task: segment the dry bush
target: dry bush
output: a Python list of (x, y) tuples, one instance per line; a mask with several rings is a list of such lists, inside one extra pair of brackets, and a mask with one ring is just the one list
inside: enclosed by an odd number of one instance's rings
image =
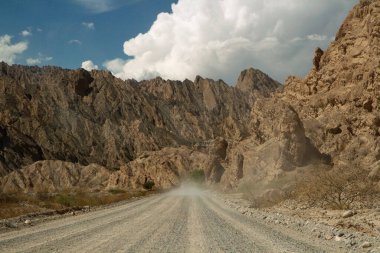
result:
[(204, 170), (200, 169), (196, 169), (190, 172), (189, 173), (189, 179), (194, 182), (197, 183), (201, 184), (205, 182), (206, 178)]
[(302, 178), (298, 178), (294, 192), (293, 190), (294, 197), (307, 202), (311, 206), (316, 206), (335, 209), (349, 209), (353, 207), (367, 207), (373, 203), (372, 201), (379, 193), (376, 188), (375, 184), (368, 179), (368, 171), (358, 168), (354, 167), (336, 167), (329, 170), (317, 168), (305, 174)]
[(30, 212), (36, 212), (41, 210), (42, 209), (37, 206), (29, 204), (30, 197), (26, 194), (22, 193), (14, 193), (8, 194), (4, 193), (0, 193), (0, 219), (4, 219), (18, 216)]
[(110, 192), (95, 192), (95, 193), (79, 191), (67, 191), (69, 190), (53, 193), (46, 192), (30, 193), (14, 193), (10, 194), (0, 193), (0, 219), (8, 218), (35, 212), (47, 210), (61, 210), (67, 208), (89, 206), (97, 206), (109, 204), (129, 199), (133, 197), (138, 197), (150, 194), (145, 191), (141, 191), (125, 192), (127, 191), (116, 189), (118, 190), (110, 190)]
[(126, 193), (126, 191), (122, 189), (115, 188), (113, 189), (109, 189), (108, 192), (112, 194), (121, 194)]
[(143, 184), (143, 188), (146, 190), (152, 190), (155, 185), (154, 181), (152, 180), (148, 180)]

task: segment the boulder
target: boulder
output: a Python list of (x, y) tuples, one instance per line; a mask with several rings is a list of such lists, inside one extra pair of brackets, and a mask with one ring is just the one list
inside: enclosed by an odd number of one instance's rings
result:
[(348, 218), (354, 216), (355, 214), (355, 212), (351, 210), (347, 210), (349, 211), (344, 211), (346, 212), (342, 213), (342, 217), (344, 218)]

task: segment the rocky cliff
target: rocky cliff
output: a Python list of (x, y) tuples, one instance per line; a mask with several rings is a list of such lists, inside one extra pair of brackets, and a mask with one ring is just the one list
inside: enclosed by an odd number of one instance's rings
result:
[[(248, 126), (250, 110), (254, 97), (268, 96), (270, 91), (274, 91), (280, 84), (256, 70), (250, 70), (250, 75), (244, 78), (244, 85), (249, 90), (243, 90), (229, 86), (222, 81), (215, 81), (197, 77), (194, 82), (187, 80), (183, 82), (164, 80), (160, 78), (139, 83), (133, 80), (123, 81), (104, 71), (66, 70), (55, 67), (40, 67), (10, 66), (0, 63), (0, 171), (2, 176), (25, 167), (24, 171), (35, 171), (37, 166), (32, 163), (39, 161), (61, 161), (71, 163), (74, 170), (93, 164), (112, 170), (118, 170), (124, 166), (131, 167), (131, 171), (143, 170), (139, 158), (142, 153), (152, 151), (150, 155), (159, 159), (149, 164), (159, 163), (160, 152), (167, 147), (176, 148), (198, 148), (213, 139), (219, 137), (223, 139), (241, 139), (249, 134)], [(51, 166), (51, 174), (58, 173), (63, 166)], [(12, 188), (28, 188), (28, 183), (24, 182)], [(258, 85), (255, 72), (261, 77)], [(151, 175), (160, 183), (155, 172)], [(28, 178), (30, 173), (25, 174), (20, 178)], [(169, 186), (166, 181), (158, 186)], [(139, 173), (146, 177), (149, 172)], [(16, 172), (7, 176), (20, 175)], [(168, 166), (169, 175), (173, 169)], [(203, 149), (206, 155), (210, 154)], [(172, 181), (173, 185), (177, 179)]]
[(198, 77), (193, 81), (171, 81), (158, 78), (153, 80), (138, 82), (132, 80), (122, 81), (103, 71), (68, 70), (52, 67), (45, 68), (0, 65), (0, 171), (4, 176), (1, 181), (3, 191), (34, 191), (44, 185), (53, 191), (73, 187), (86, 187), (90, 190), (112, 188), (138, 188), (148, 179), (155, 181), (158, 187), (167, 188), (177, 184), (188, 171), (202, 168), (209, 183), (221, 183), (224, 188), (241, 188), (254, 185), (254, 189), (260, 194), (272, 188), (285, 189), (294, 177), (311, 167), (321, 165), (329, 167), (344, 165), (368, 171), (372, 180), (380, 180), (380, 110), (380, 0), (362, 0), (350, 13), (327, 50), (315, 49), (312, 69), (305, 78), (289, 77), (283, 87), (259, 70), (249, 69), (242, 72), (235, 87), (230, 87), (222, 81), (215, 81)]
[(366, 170), (374, 181), (380, 179), (380, 116), (379, 111), (380, 77), (380, 1), (360, 1), (349, 14), (337, 34), (335, 39), (326, 51), (319, 48), (315, 50), (312, 69), (305, 78), (289, 77), (282, 90), (278, 90), (270, 99), (256, 99), (252, 111), (248, 138), (230, 145), (227, 168), (222, 180), (225, 187), (238, 187), (242, 190), (249, 188), (259, 194), (271, 189), (286, 188), (295, 177), (302, 177), (303, 170), (313, 167), (332, 167), (345, 166), (354, 167), (358, 170)]
[(283, 92), (277, 96), (292, 105), (299, 114), (304, 124), (307, 135), (321, 152), (327, 153), (332, 156), (334, 164), (347, 164), (363, 169), (370, 169), (380, 158), (380, 116), (379, 112), (380, 100), (380, 1), (367, 1), (362, 0), (349, 14), (336, 35), (335, 39), (324, 53), (320, 48), (316, 50), (314, 60), (314, 67), (304, 79), (290, 77), (286, 82)]

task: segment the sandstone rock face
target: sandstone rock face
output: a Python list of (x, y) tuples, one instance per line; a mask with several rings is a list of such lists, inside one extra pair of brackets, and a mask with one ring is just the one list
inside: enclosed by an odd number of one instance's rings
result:
[(159, 78), (139, 83), (133, 80), (123, 81), (104, 71), (65, 70), (53, 67), (44, 68), (0, 65), (0, 174), (5, 175), (1, 180), (1, 189), (7, 192), (18, 191), (35, 191), (39, 187), (45, 187), (53, 191), (69, 187), (85, 187), (91, 190), (102, 190), (112, 188), (141, 188), (145, 180), (153, 180), (159, 188), (168, 188), (177, 184), (190, 170), (203, 169), (209, 184), (220, 183), (224, 188), (242, 188), (252, 186), (258, 195), (277, 198), (299, 172), (319, 164), (331, 166), (355, 166), (359, 169), (367, 169), (370, 181), (379, 181), (380, 141), (380, 0), (362, 0), (350, 13), (328, 49), (324, 51), (318, 47), (314, 54), (313, 68), (305, 78), (289, 77), (284, 87), (278, 90), (279, 84), (258, 70), (250, 69), (242, 72), (235, 87), (230, 87), (222, 81), (215, 81), (198, 77), (193, 81), (169, 81)]
[(111, 173), (111, 171), (99, 165), (93, 164), (86, 166), (82, 166), (78, 164), (74, 164), (69, 162), (44, 160), (46, 161), (40, 161), (25, 167), (21, 170), (14, 171), (6, 176), (1, 180), (3, 192), (8, 193), (24, 191), (22, 192), (55, 192), (65, 190), (80, 190), (85, 189), (89, 191), (96, 191), (106, 187)]
[(236, 88), (246, 94), (249, 94), (249, 98), (250, 104), (253, 104), (256, 99), (258, 94), (260, 96), (264, 95), (265, 97), (269, 97), (273, 92), (273, 91), (278, 89), (282, 85), (276, 81), (275, 81), (267, 75), (259, 70), (251, 68), (241, 72), (241, 73), (236, 84)]
[(137, 86), (142, 94), (148, 94), (148, 100), (156, 103), (156, 111), (152, 114), (157, 117), (153, 123), (165, 129), (169, 128), (172, 134), (188, 141), (180, 144), (195, 143), (201, 141), (212, 139), (218, 136), (229, 138), (238, 138), (247, 134), (246, 124), (249, 119), (250, 104), (248, 99), (250, 94), (244, 94), (239, 90), (229, 86), (222, 81), (215, 81), (197, 76), (194, 82), (187, 80), (183, 82), (173, 81), (165, 81), (159, 78), (149, 81), (143, 81)]
[[(59, 161), (68, 162), (75, 172), (92, 164), (111, 170), (120, 170), (120, 179), (117, 173), (111, 173), (109, 181), (117, 185), (136, 187), (148, 176), (157, 180), (156, 186), (168, 187), (178, 182), (181, 171), (191, 169), (192, 162), (173, 162), (176, 166), (161, 161), (168, 160), (167, 147), (174, 154), (181, 152), (180, 145), (190, 148), (202, 143), (215, 139), (210, 151), (203, 147), (203, 155), (197, 168), (204, 168), (209, 182), (219, 182), (224, 170), (221, 164), (225, 158), (228, 144), (226, 139), (241, 139), (248, 135), (248, 126), (253, 98), (266, 95), (280, 84), (268, 78), (261, 91), (253, 79), (245, 83), (255, 88), (255, 95), (227, 85), (222, 81), (215, 81), (198, 76), (194, 82), (187, 80), (183, 82), (167, 81), (159, 78), (139, 83), (133, 80), (123, 81), (104, 71), (66, 70), (54, 67), (27, 67), (0, 63), (0, 174), (4, 175), (24, 167), (23, 177), (32, 176), (36, 161)], [(35, 181), (46, 184), (49, 189), (57, 189), (78, 183), (70, 180), (62, 185), (55, 181), (48, 183), (35, 178), (10, 187), (10, 179), (4, 188), (12, 189), (37, 189), (28, 186), (29, 182)], [(140, 155), (151, 151), (150, 159), (139, 159)], [(137, 179), (126, 179), (124, 175), (129, 175), (131, 170)], [(47, 162), (44, 166), (44, 170), (47, 174), (48, 166), (54, 167), (51, 162)], [(22, 174), (12, 173), (11, 178), (16, 178)], [(179, 165), (183, 163), (188, 164), (184, 167)], [(55, 173), (54, 168), (48, 173)]]
[(279, 90), (269, 99), (256, 99), (252, 110), (249, 130), (250, 137), (230, 145), (227, 169), (221, 180), (226, 187), (237, 187), (244, 191), (249, 188), (259, 195), (269, 191), (285, 188), (287, 179), (291, 183), (292, 177), (305, 168), (314, 167), (319, 164), (334, 165), (355, 166), (359, 169), (368, 169), (370, 179), (375, 181), (379, 179), (380, 141), (379, 89), (380, 81), (380, 43), (379, 39), (380, 1), (361, 1), (350, 13), (338, 33), (335, 40), (325, 52), (318, 47), (314, 53), (313, 68), (304, 79), (293, 77), (288, 78), (283, 90)]
[(143, 189), (144, 183), (148, 180), (154, 181), (156, 187), (163, 189), (167, 189), (180, 183), (181, 178), (185, 177), (189, 171), (201, 168), (208, 172), (207, 179), (211, 182), (219, 182), (221, 176), (217, 169), (218, 161), (206, 154), (183, 146), (175, 148), (164, 148), (158, 151), (150, 151), (144, 152), (136, 159), (123, 165), (117, 169), (108, 169), (102, 166), (96, 164), (92, 164), (85, 166), (75, 163), (54, 160), (48, 160), (40, 161), (24, 167), (20, 170), (13, 171), (5, 176), (0, 180), (2, 192), (8, 193), (19, 192), (57, 192), (65, 190), (94, 191), (102, 191), (110, 189)]
[(250, 128), (252, 133), (251, 137), (237, 143), (230, 149), (229, 158), (230, 163), (227, 170), (223, 177), (222, 181), (226, 187), (235, 187), (241, 184), (248, 184), (256, 185), (261, 184), (263, 188), (269, 183), (281, 178), (286, 174), (295, 170), (299, 167), (305, 166), (311, 163), (328, 163), (328, 155), (322, 155), (313, 145), (307, 137), (302, 123), (298, 116), (297, 112), (289, 105), (278, 98), (258, 99), (252, 109)]
[(304, 79), (290, 77), (286, 82), (283, 93), (277, 96), (293, 106), (300, 116), (306, 130), (306, 134), (320, 151), (331, 155), (335, 163), (343, 163), (360, 168), (370, 169), (372, 164), (380, 159), (380, 116), (379, 111), (380, 85), (380, 1), (361, 1), (350, 13), (337, 34), (335, 39), (324, 54), (321, 50), (317, 50), (314, 61), (315, 66)]
[(376, 162), (370, 166), (370, 169), (369, 178), (374, 181), (379, 181), (380, 183), (380, 160)]
[(258, 142), (264, 144), (274, 139), (276, 144), (277, 145), (281, 146), (281, 159), (278, 160), (278, 166), (283, 170), (291, 170), (292, 166), (302, 166), (306, 164), (311, 160), (320, 158), (319, 151), (311, 144), (309, 139), (305, 135), (305, 131), (302, 123), (296, 111), (291, 106), (280, 100), (276, 99), (267, 99), (265, 100), (258, 100), (252, 110), (252, 114), (251, 129)]
[(94, 71), (90, 73), (82, 69), (73, 71), (52, 67), (39, 68), (35, 67), (9, 66), (3, 63), (0, 66), (0, 165), (2, 174), (39, 160), (60, 160), (86, 165), (93, 163), (112, 168), (118, 168), (123, 164), (136, 158), (142, 151), (157, 150), (169, 146), (188, 145), (219, 136), (227, 138), (234, 138), (246, 135), (246, 123), (249, 118), (250, 105), (248, 101), (249, 94), (244, 94), (240, 90), (230, 87), (221, 81), (216, 82), (198, 77), (195, 82), (187, 81), (183, 82), (165, 81), (159, 78), (139, 83), (132, 81), (122, 81), (103, 71)]
[(165, 148), (159, 151), (144, 152), (136, 159), (121, 167), (119, 172), (114, 173), (110, 179), (109, 186), (107, 187), (128, 188), (132, 188), (136, 189), (140, 188), (147, 179), (154, 181), (156, 185), (160, 188), (166, 189), (179, 184), (182, 177), (186, 176), (187, 172), (195, 169), (202, 168), (209, 160), (209, 156), (203, 153), (195, 151), (183, 146), (182, 147), (172, 148)]

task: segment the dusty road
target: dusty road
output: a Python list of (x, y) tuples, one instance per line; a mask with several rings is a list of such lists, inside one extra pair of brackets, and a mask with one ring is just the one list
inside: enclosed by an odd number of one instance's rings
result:
[(328, 245), (323, 240), (317, 241), (295, 231), (268, 225), (258, 219), (246, 217), (226, 207), (222, 201), (206, 191), (185, 187), (166, 194), (153, 196), (123, 205), (53, 221), (16, 231), (0, 234), (0, 252), (142, 252), (301, 252), (337, 252), (341, 250), (332, 248), (335, 245)]

